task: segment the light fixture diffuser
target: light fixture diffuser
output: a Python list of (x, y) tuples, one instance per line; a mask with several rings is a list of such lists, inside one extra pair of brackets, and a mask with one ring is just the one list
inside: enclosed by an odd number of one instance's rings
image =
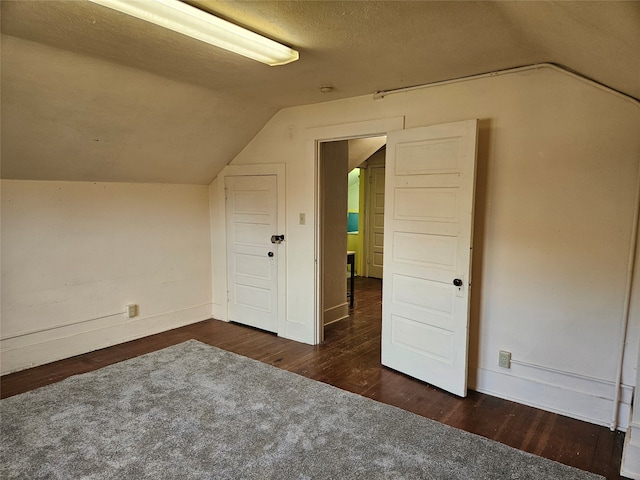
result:
[(288, 64), (299, 59), (299, 53), (295, 50), (244, 28), (214, 16), (177, 0), (89, 0), (95, 3), (138, 18), (213, 45), (272, 66)]

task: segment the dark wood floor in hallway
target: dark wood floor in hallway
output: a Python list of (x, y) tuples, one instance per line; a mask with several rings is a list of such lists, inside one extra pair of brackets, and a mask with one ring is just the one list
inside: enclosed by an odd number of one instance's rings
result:
[(356, 304), (349, 318), (328, 326), (325, 333), (325, 341), (322, 345), (312, 346), (291, 341), (251, 328), (215, 320), (209, 320), (112, 347), (4, 376), (1, 380), (0, 393), (4, 398), (59, 381), (69, 376), (89, 371), (191, 339), (195, 339), (376, 400), (399, 407), (423, 416), (574, 467), (600, 474), (611, 480), (618, 479), (624, 434), (612, 432), (605, 428), (472, 391), (465, 400), (381, 366), (380, 360), (381, 310), (381, 282), (374, 279), (356, 278)]

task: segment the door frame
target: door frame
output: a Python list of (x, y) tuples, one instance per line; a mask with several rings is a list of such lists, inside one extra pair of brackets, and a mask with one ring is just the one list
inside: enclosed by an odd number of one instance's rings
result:
[[(306, 130), (306, 146), (308, 155), (314, 159), (314, 216), (315, 220), (314, 227), (314, 269), (315, 273), (314, 284), (314, 310), (313, 335), (314, 345), (324, 341), (323, 309), (322, 300), (321, 255), (321, 225), (320, 210), (321, 206), (320, 171), (321, 164), (320, 144), (326, 142), (345, 140), (360, 138), (386, 135), (388, 131), (401, 130), (405, 128), (405, 116), (401, 116), (375, 120), (342, 124), (311, 128)], [(345, 260), (345, 272), (346, 270), (346, 258)]]
[[(277, 266), (278, 270), (277, 279), (277, 336), (285, 336), (286, 328), (286, 267), (287, 245), (285, 190), (286, 173), (284, 164), (247, 164), (245, 165), (227, 165), (216, 178), (219, 182), (216, 194), (216, 202), (220, 207), (219, 213), (222, 226), (226, 224), (225, 177), (230, 176), (276, 176), (277, 194), (277, 217), (278, 231), (273, 234), (285, 234), (285, 239), (278, 247)], [(228, 322), (228, 267), (226, 254), (227, 250), (227, 233), (225, 228), (224, 235), (218, 235), (218, 248), (226, 253), (218, 259), (222, 265), (213, 265), (214, 272), (224, 270), (224, 278), (219, 280), (224, 293), (224, 299), (217, 307), (215, 318)], [(212, 229), (212, 239), (214, 233)]]

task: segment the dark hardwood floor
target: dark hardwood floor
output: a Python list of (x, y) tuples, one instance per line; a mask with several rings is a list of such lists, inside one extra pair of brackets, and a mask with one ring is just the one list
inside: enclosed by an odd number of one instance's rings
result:
[(349, 318), (328, 326), (325, 333), (325, 343), (311, 347), (251, 328), (215, 320), (210, 320), (42, 366), (3, 376), (0, 385), (0, 395), (4, 398), (62, 380), (69, 376), (93, 370), (191, 339), (195, 339), (278, 367), (415, 413), (543, 457), (602, 475), (611, 480), (618, 479), (624, 434), (612, 432), (605, 428), (472, 391), (465, 400), (381, 366), (380, 360), (381, 310), (381, 282), (374, 279), (356, 278), (356, 304)]

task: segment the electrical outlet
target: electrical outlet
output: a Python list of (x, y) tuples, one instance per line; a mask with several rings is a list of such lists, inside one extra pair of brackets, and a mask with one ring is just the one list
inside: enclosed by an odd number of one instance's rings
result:
[(499, 366), (505, 368), (511, 368), (511, 352), (505, 351), (499, 351)]
[(138, 314), (138, 306), (135, 304), (128, 304), (125, 309), (126, 317), (128, 318), (132, 318), (137, 316)]

